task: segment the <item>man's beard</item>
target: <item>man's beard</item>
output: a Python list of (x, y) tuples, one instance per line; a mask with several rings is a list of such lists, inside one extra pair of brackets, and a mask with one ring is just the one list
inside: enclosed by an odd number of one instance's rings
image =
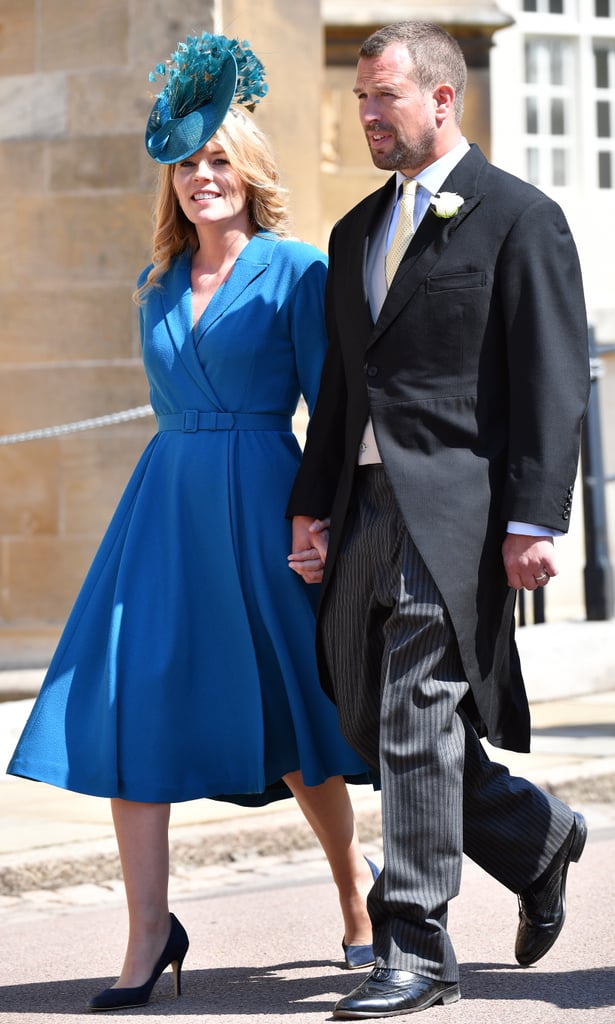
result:
[(370, 127), (370, 131), (367, 135), (368, 145), (371, 134), (385, 131), (394, 134), (395, 145), (390, 153), (375, 153), (370, 144), (370, 151), (373, 162), (378, 169), (391, 170), (414, 169), (425, 167), (434, 160), (433, 155), (435, 146), (436, 130), (432, 125), (425, 126), (420, 136), (409, 143), (400, 142), (396, 133), (383, 125)]

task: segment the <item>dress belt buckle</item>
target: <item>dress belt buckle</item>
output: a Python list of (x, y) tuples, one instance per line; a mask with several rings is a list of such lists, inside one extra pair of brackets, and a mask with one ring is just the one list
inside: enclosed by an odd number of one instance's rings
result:
[(199, 416), (198, 410), (185, 410), (183, 416), (183, 426), (182, 428), (183, 432), (197, 432), (199, 424), (198, 422)]

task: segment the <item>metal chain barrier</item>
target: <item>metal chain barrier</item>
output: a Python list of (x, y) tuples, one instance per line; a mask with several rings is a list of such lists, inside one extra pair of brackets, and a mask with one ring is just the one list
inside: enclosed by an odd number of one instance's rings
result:
[(104, 415), (80, 421), (18, 433), (0, 436), (0, 445), (4, 445), (59, 436), (137, 419), (153, 415), (153, 410), (150, 404), (118, 412)]

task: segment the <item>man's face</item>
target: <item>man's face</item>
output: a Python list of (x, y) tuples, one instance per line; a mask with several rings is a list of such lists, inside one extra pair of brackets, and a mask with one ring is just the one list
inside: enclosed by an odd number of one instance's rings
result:
[(394, 42), (386, 48), (379, 57), (359, 58), (354, 92), (359, 101), (359, 114), (374, 164), (380, 169), (404, 171), (409, 177), (417, 173), (436, 159), (437, 135), (435, 113), (437, 104), (433, 93), (423, 93), (412, 79), (412, 64), (406, 45)]

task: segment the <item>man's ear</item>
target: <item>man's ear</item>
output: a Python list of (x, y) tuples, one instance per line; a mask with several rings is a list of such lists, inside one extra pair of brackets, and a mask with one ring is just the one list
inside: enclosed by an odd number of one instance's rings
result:
[(434, 90), (432, 94), (435, 108), (436, 119), (440, 122), (444, 121), (454, 107), (455, 97), (455, 91), (452, 85), (445, 83), (440, 83)]

